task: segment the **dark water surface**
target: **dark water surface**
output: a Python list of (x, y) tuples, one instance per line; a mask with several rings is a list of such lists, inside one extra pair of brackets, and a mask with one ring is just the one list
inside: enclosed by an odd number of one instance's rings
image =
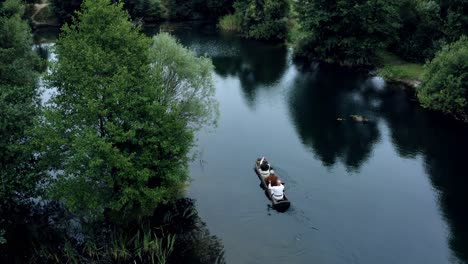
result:
[[(216, 69), (215, 79), (221, 115), (217, 129), (199, 133), (199, 156), (191, 167), (192, 182), (188, 196), (197, 199), (197, 209), (212, 233), (223, 240), (227, 263), (468, 263), (468, 177), (467, 168), (468, 130), (466, 126), (427, 112), (417, 105), (412, 95), (400, 87), (387, 85), (381, 78), (364, 76), (347, 70), (324, 66), (303, 67), (292, 63), (291, 52), (285, 46), (245, 40), (233, 35), (219, 33), (210, 26), (189, 24), (162, 25), (163, 30), (175, 34), (183, 44), (201, 54), (206, 54), (213, 59)], [(259, 181), (252, 169), (254, 160), (261, 155), (267, 156), (287, 184), (287, 193), (293, 205), (287, 213), (278, 213), (268, 208), (269, 203), (259, 188)], [(354, 114), (365, 116), (370, 123), (352, 122), (349, 116)], [(343, 117), (347, 121), (336, 121)]]

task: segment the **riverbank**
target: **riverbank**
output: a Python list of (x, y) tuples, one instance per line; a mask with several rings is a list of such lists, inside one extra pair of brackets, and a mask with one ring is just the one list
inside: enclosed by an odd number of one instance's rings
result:
[(397, 56), (387, 51), (381, 51), (377, 52), (378, 58), (378, 62), (379, 66), (377, 69), (377, 75), (382, 76), (386, 81), (390, 82), (394, 82), (401, 83), (407, 86), (415, 88), (421, 84), (422, 75), (423, 71), (423, 65), (415, 63), (410, 63), (403, 60)]

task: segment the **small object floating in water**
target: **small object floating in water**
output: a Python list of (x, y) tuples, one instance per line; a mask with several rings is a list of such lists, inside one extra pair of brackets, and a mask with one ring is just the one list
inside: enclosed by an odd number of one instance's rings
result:
[(346, 119), (344, 118), (338, 118), (335, 120), (340, 121), (346, 121)]
[(352, 119), (353, 120), (357, 122), (369, 122), (369, 119), (362, 117), (364, 116), (358, 115), (350, 115), (350, 116)]
[(278, 201), (272, 197), (272, 193), (271, 192), (268, 188), (268, 186), (260, 172), (259, 167), (259, 162), (257, 161), (256, 160), (254, 169), (257, 175), (261, 182), (261, 186), (265, 191), (266, 196), (269, 198), (272, 203), (272, 207), (279, 212), (284, 212), (289, 209), (290, 205), (290, 202), (285, 193), (283, 193), (283, 199)]

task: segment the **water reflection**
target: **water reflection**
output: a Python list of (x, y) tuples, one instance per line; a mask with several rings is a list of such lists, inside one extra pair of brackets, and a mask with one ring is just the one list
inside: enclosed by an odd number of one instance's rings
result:
[[(343, 162), (349, 170), (358, 170), (362, 163), (367, 160), (372, 150), (372, 146), (379, 141), (380, 136), (375, 117), (372, 111), (375, 105), (375, 98), (371, 97), (372, 86), (366, 81), (366, 77), (345, 69), (322, 65), (318, 66), (310, 73), (305, 72), (297, 75), (289, 102), (289, 106), (292, 118), (298, 134), (303, 144), (311, 149), (324, 165), (329, 167), (334, 165), (337, 161)], [(356, 122), (351, 119), (350, 115), (361, 115), (371, 120), (368, 122)]]
[[(366, 76), (359, 77), (359, 75), (345, 70), (321, 65), (309, 72), (298, 74), (289, 101), (292, 118), (299, 136), (305, 146), (309, 146), (325, 166), (332, 166), (339, 160), (352, 170), (357, 169), (366, 161), (380, 137), (380, 129), (378, 124), (382, 121), (388, 126), (393, 147), (401, 157), (413, 159), (419, 157), (423, 158), (426, 171), (433, 186), (439, 191), (439, 205), (450, 228), (449, 245), (454, 255), (454, 263), (468, 263), (468, 206), (468, 197), (465, 192), (468, 188), (468, 179), (466, 175), (468, 140), (468, 127), (438, 114), (429, 112), (419, 107), (412, 92), (397, 86), (381, 87)], [(370, 123), (349, 122), (349, 115), (357, 113), (371, 119)], [(336, 118), (346, 118), (346, 121), (337, 121)]]
[(223, 56), (216, 56), (212, 57), (216, 73), (223, 77), (235, 77), (240, 81), (241, 87), (247, 101), (251, 105), (255, 104), (256, 93), (259, 88), (267, 88), (271, 87), (279, 81), (285, 72), (287, 64), (287, 49), (282, 45), (269, 45), (256, 41), (239, 39), (238, 37), (232, 39), (233, 36), (225, 35), (226, 44), (233, 45), (238, 52), (235, 54), (227, 54)]
[(381, 109), (381, 114), (390, 127), (393, 144), (400, 155), (411, 158), (421, 156), (424, 161), (426, 171), (430, 178), (432, 184), (439, 192), (439, 204), (451, 230), (449, 240), (449, 245), (456, 257), (463, 263), (468, 263), (468, 226), (468, 196), (466, 192), (468, 188), (468, 179), (466, 175), (466, 165), (468, 161), (466, 153), (468, 146), (468, 126), (451, 120), (438, 114), (428, 112), (418, 107), (414, 101), (407, 100), (412, 96), (410, 92), (399, 90), (390, 90), (387, 94)]

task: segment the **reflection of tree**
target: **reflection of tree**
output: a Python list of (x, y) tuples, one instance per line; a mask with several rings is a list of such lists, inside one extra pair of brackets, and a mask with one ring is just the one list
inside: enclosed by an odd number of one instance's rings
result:
[(439, 203), (446, 219), (451, 229), (449, 244), (452, 250), (462, 263), (468, 263), (468, 228), (466, 224), (468, 220), (468, 197), (467, 193), (468, 187), (468, 180), (466, 171), (467, 159), (466, 151), (468, 147), (468, 129), (466, 125), (451, 121), (437, 114), (432, 114), (414, 105), (415, 103), (405, 100), (407, 96), (404, 91), (392, 89), (382, 100), (381, 116), (387, 121), (390, 128), (393, 143), (399, 153), (404, 156), (411, 157), (422, 155), (426, 166), (426, 170), (434, 187), (439, 191), (440, 198)]
[[(314, 152), (326, 166), (333, 166), (339, 159), (350, 169), (358, 169), (371, 153), (372, 147), (379, 139), (379, 130), (374, 122), (362, 123), (349, 120), (349, 115), (358, 114), (368, 117), (371, 113), (370, 109), (371, 99), (362, 85), (364, 80), (356, 74), (343, 69), (335, 69), (321, 65), (315, 72), (308, 74), (302, 74), (297, 77), (293, 93), (290, 98), (290, 110), (298, 133), (304, 144), (312, 148)], [(337, 118), (346, 118), (346, 121), (338, 121)]]
[[(35, 204), (35, 205), (4, 203), (0, 204), (0, 224), (6, 231), (7, 244), (0, 247), (0, 263), (22, 263), (27, 261), (45, 263), (49, 260), (53, 262), (67, 262), (73, 259), (88, 263), (98, 260), (103, 263), (150, 263), (148, 252), (135, 250), (145, 248), (143, 240), (150, 247), (152, 242), (147, 238), (156, 238), (149, 236), (144, 237), (147, 233), (163, 239), (159, 240), (165, 243), (164, 237), (175, 236), (175, 242), (172, 253), (169, 258), (169, 263), (224, 263), (224, 254), (222, 242), (215, 236), (211, 235), (205, 225), (198, 216), (193, 199), (182, 199), (173, 203), (156, 209), (153, 216), (129, 222), (118, 223), (109, 219), (91, 223), (75, 218), (66, 212), (63, 207), (55, 203)], [(121, 257), (114, 257), (120, 253)], [(122, 258), (123, 253), (128, 255)]]
[(279, 81), (285, 71), (287, 64), (287, 49), (282, 45), (276, 45), (268, 44), (257, 41), (241, 39), (237, 37), (237, 39), (232, 39), (232, 37), (227, 36), (222, 39), (226, 41), (225, 45), (230, 45), (234, 47), (237, 52), (234, 54), (221, 55), (212, 57), (216, 73), (224, 77), (229, 76), (234, 76), (240, 79), (241, 87), (248, 102), (252, 104), (255, 100), (256, 90), (260, 87), (269, 87)]

